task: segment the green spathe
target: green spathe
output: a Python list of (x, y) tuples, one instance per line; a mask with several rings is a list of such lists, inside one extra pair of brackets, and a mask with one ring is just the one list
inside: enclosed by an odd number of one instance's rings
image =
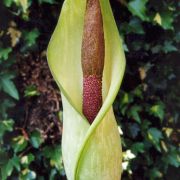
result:
[(122, 156), (120, 139), (112, 107), (112, 104), (117, 94), (123, 77), (125, 66), (125, 58), (122, 45), (109, 3), (109, 0), (100, 0), (101, 9), (103, 18), (104, 33), (105, 39), (105, 64), (103, 74), (103, 105), (91, 126), (82, 113), (82, 104), (83, 76), (81, 66), (81, 50), (83, 31), (84, 16), (86, 7), (86, 0), (65, 0), (58, 23), (49, 44), (47, 56), (50, 69), (61, 91), (63, 107), (63, 130), (62, 145), (63, 159), (67, 176), (69, 180), (115, 180), (119, 180), (121, 175), (121, 162)]

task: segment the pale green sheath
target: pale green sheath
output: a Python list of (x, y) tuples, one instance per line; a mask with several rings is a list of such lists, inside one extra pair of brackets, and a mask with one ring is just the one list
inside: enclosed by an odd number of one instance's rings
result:
[(82, 103), (83, 77), (81, 65), (81, 50), (83, 31), (84, 17), (86, 6), (86, 0), (65, 0), (58, 23), (50, 41), (47, 52), (48, 62), (51, 72), (61, 91), (63, 107), (63, 125), (62, 148), (64, 166), (68, 180), (120, 180), (121, 176), (121, 166), (122, 156), (120, 136), (118, 130), (112, 107), (112, 104), (118, 92), (124, 74), (125, 66), (125, 58), (121, 40), (114, 19), (110, 5), (109, 0), (100, 0), (101, 12), (102, 12), (105, 44), (105, 58), (103, 76), (103, 86), (102, 90), (103, 100), (103, 104), (100, 111), (91, 125), (89, 123), (82, 113)]

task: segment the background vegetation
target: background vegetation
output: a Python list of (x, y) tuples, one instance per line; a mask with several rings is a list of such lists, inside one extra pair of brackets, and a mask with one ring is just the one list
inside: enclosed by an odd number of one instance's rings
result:
[[(122, 137), (123, 153), (123, 180), (160, 179), (174, 180), (179, 179), (180, 175), (178, 168), (180, 164), (178, 134), (180, 130), (178, 121), (179, 117), (180, 99), (179, 88), (180, 90), (179, 72), (180, 64), (179, 60), (180, 36), (180, 2), (173, 0), (111, 0), (112, 8), (119, 30), (124, 42), (124, 49), (126, 53), (127, 63), (126, 73), (121, 90), (118, 95), (114, 104), (115, 113), (119, 126), (119, 131)], [(48, 42), (56, 24), (63, 1), (61, 0), (2, 0), (0, 3), (0, 179), (4, 180), (9, 179), (17, 180), (15, 179), (30, 180), (34, 179), (43, 180), (66, 179), (63, 167), (61, 153), (62, 111), (59, 92), (50, 74), (47, 64), (45, 55)]]

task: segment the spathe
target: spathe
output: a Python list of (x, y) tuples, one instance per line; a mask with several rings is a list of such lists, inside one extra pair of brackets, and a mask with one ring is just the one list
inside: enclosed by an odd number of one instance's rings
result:
[(86, 6), (86, 0), (65, 0), (58, 23), (49, 44), (47, 55), (50, 69), (61, 91), (63, 107), (63, 130), (62, 145), (63, 159), (67, 176), (69, 180), (89, 180), (93, 179), (100, 180), (119, 180), (121, 175), (121, 148), (120, 139), (114, 115), (112, 108), (112, 104), (117, 94), (123, 77), (125, 66), (125, 58), (122, 45), (109, 2), (109, 0), (100, 0), (101, 9), (103, 18), (104, 33), (105, 39), (105, 63), (103, 75), (103, 105), (91, 126), (82, 113), (82, 86), (83, 78), (81, 66), (81, 50), (83, 30), (84, 17)]

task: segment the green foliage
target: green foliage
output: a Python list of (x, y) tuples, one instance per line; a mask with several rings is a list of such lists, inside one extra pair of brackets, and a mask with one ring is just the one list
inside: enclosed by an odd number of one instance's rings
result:
[(9, 54), (12, 50), (10, 47), (8, 48), (4, 48), (6, 49), (1, 48), (0, 51), (0, 59), (1, 61), (9, 59), (8, 58)]
[(30, 136), (31, 136), (30, 139), (30, 141), (33, 147), (35, 148), (39, 148), (43, 141), (42, 136), (41, 138), (41, 133), (38, 131), (33, 131)]
[(130, 12), (134, 15), (138, 16), (140, 18), (144, 21), (144, 20), (148, 20), (148, 16), (146, 14), (146, 10), (147, 12), (146, 7), (146, 2), (147, 4), (148, 0), (131, 0), (128, 4), (128, 8)]
[(16, 99), (17, 100), (19, 99), (19, 95), (17, 90), (12, 80), (10, 80), (14, 77), (9, 74), (5, 74), (1, 76), (0, 81), (1, 86), (4, 92), (5, 92), (11, 96), (12, 97)]
[[(179, 10), (180, 5), (177, 1), (153, 0), (112, 0), (112, 6), (120, 33), (123, 39), (124, 46), (126, 53), (127, 63), (126, 74), (123, 86), (114, 104), (116, 118), (121, 129), (123, 150), (123, 168), (124, 170), (122, 179), (172, 179), (171, 173), (174, 175), (173, 179), (177, 179), (180, 162), (179, 151), (177, 147), (178, 141), (178, 123), (180, 98), (178, 94), (180, 85), (178, 80), (179, 54), (180, 32), (178, 27), (180, 15)], [(0, 21), (4, 23), (4, 27), (0, 28), (0, 134), (0, 179), (5, 180), (9, 178), (26, 180), (35, 179), (51, 179), (49, 180), (61, 179), (65, 174), (62, 162), (61, 147), (58, 142), (55, 144), (47, 143), (42, 133), (37, 129), (31, 132), (27, 132), (21, 124), (22, 114), (14, 116), (12, 112), (17, 112), (16, 104), (20, 102), (24, 98), (33, 98), (41, 94), (35, 85), (28, 85), (23, 92), (19, 87), (17, 76), (16, 63), (20, 56), (25, 58), (28, 54), (32, 54), (34, 61), (45, 50), (58, 18), (60, 7), (63, 1), (51, 0), (3, 0), (4, 8), (8, 14), (7, 22), (1, 21), (1, 16), (6, 20), (5, 15), (0, 12)], [(10, 34), (9, 27), (12, 30)]]
[(38, 1), (40, 4), (45, 3), (53, 4), (56, 3), (56, 0), (38, 0)]
[(31, 86), (27, 86), (24, 92), (24, 96), (26, 97), (30, 97), (40, 95), (40, 94), (37, 89), (35, 85), (29, 85)]
[(10, 131), (10, 133), (13, 129), (13, 127), (14, 121), (11, 119), (7, 120), (0, 121), (0, 137), (1, 139), (6, 131)]

